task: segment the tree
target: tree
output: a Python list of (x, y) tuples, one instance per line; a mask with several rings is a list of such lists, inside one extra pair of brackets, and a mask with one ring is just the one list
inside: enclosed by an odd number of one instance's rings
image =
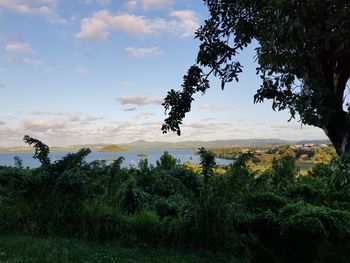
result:
[(15, 166), (16, 168), (23, 169), (23, 162), (22, 158), (18, 156), (14, 156), (14, 160)]
[[(209, 9), (210, 16), (198, 30), (195, 35), (201, 42), (199, 48), (196, 64), (191, 67), (185, 75), (181, 91), (170, 90), (163, 104), (168, 115), (162, 127), (163, 132), (173, 131), (180, 135), (180, 126), (185, 116), (191, 109), (194, 94), (205, 91), (210, 88), (208, 76), (213, 75), (221, 80), (221, 89), (228, 83), (237, 80), (244, 67), (235, 58), (239, 51), (247, 47), (254, 39), (259, 44), (255, 50), (258, 63), (257, 72), (263, 82), (254, 97), (254, 103), (262, 102), (266, 99), (272, 100), (272, 110), (289, 110), (292, 119), (298, 116), (303, 124), (312, 125), (323, 129), (339, 154), (350, 151), (350, 105), (344, 102), (346, 94), (346, 85), (350, 76), (350, 2), (346, 0), (265, 0), (203, 0)], [(204, 72), (204, 68), (208, 68), (209, 72)]]
[(157, 167), (158, 167), (165, 170), (170, 170), (175, 168), (178, 162), (178, 159), (171, 155), (169, 152), (165, 151), (164, 152), (160, 157), (159, 161), (156, 161), (156, 163)]
[(50, 159), (48, 155), (50, 152), (50, 150), (48, 146), (39, 140), (38, 140), (27, 135), (25, 135), (23, 139), (25, 143), (26, 143), (29, 145), (33, 145), (34, 149), (35, 149), (35, 153), (33, 157), (34, 159), (38, 159), (42, 165), (44, 167), (48, 167), (51, 163)]
[(209, 150), (205, 149), (206, 148), (201, 147), (197, 153), (200, 157), (200, 163), (202, 167), (203, 171), (202, 170), (205, 185), (207, 185), (208, 181), (209, 181), (209, 177), (213, 175), (214, 173), (214, 171), (213, 170), (216, 165), (215, 156), (215, 154)]

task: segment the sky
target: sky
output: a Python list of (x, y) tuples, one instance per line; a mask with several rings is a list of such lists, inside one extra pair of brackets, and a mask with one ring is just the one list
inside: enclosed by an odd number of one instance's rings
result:
[(183, 76), (189, 67), (195, 63), (199, 44), (194, 33), (208, 16), (207, 7), (197, 0), (0, 0), (0, 146), (23, 145), (22, 138), (27, 134), (52, 146), (100, 143), (124, 143), (138, 140), (159, 141), (207, 140), (230, 139), (271, 138), (296, 140), (309, 139), (326, 139), (323, 131), (317, 128), (302, 125), (298, 120), (288, 122), (289, 112), (273, 112), (270, 103), (253, 104), (253, 97), (260, 84), (260, 79), (255, 73), (254, 50), (258, 43), (252, 44), (237, 57), (245, 67), (239, 82), (230, 84), (222, 91), (217, 79), (211, 79), (211, 89), (204, 95), (196, 96), (190, 113), (186, 116), (180, 137), (175, 134), (162, 134), (160, 128), (165, 116), (161, 103), (170, 89), (180, 89)]

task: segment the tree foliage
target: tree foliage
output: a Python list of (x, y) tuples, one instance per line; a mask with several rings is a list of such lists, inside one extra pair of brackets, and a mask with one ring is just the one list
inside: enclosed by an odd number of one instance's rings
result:
[(38, 159), (42, 165), (42, 166), (46, 166), (50, 165), (51, 162), (49, 156), (47, 155), (51, 152), (50, 151), (49, 147), (45, 144), (41, 142), (41, 141), (31, 137), (29, 135), (25, 135), (23, 139), (25, 143), (30, 144), (28, 145), (33, 145), (34, 149), (35, 149), (35, 153), (33, 157), (34, 159)]
[(202, 147), (200, 149), (199, 147), (198, 153), (200, 157), (200, 163), (202, 167), (204, 179), (205, 184), (207, 184), (210, 176), (212, 176), (214, 172), (213, 169), (216, 165), (215, 156), (215, 154), (209, 150), (206, 149)]
[[(344, 105), (344, 99), (346, 95), (346, 84), (350, 76), (350, 3), (346, 0), (312, 0), (308, 1), (298, 0), (239, 0), (235, 1), (221, 0), (204, 0), (210, 12), (210, 16), (195, 34), (200, 43), (196, 64), (191, 67), (185, 75), (181, 91), (170, 90), (163, 104), (168, 114), (162, 127), (163, 132), (174, 131), (180, 136), (180, 126), (185, 116), (191, 109), (194, 93), (203, 93), (210, 87), (208, 77), (213, 75), (221, 80), (222, 90), (228, 82), (237, 81), (243, 67), (236, 58), (237, 54), (255, 40), (258, 44), (254, 54), (259, 65), (256, 70), (262, 82), (254, 97), (254, 102), (262, 102), (267, 99), (272, 101), (273, 110), (289, 110), (292, 119), (299, 116), (302, 123), (322, 128), (333, 144), (338, 154), (350, 151), (350, 122), (349, 105)], [(209, 68), (209, 73), (203, 70)]]

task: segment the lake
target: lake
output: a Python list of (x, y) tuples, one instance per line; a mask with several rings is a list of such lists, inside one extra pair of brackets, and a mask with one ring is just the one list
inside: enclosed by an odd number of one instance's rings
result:
[[(120, 156), (124, 156), (125, 160), (121, 166), (126, 167), (132, 166), (136, 167), (140, 159), (148, 159), (149, 163), (155, 165), (157, 161), (164, 152), (164, 151), (168, 151), (172, 155), (178, 159), (179, 159), (181, 163), (188, 161), (194, 163), (199, 163), (199, 156), (195, 154), (198, 150), (196, 149), (172, 149), (168, 150), (160, 149), (155, 149), (149, 150), (131, 150), (127, 152), (113, 153), (109, 153), (93, 151), (86, 157), (86, 161), (89, 162), (96, 160), (105, 160), (109, 158), (116, 158)], [(35, 168), (40, 166), (39, 161), (32, 158), (34, 153), (22, 152), (0, 152), (0, 166), (14, 166), (14, 157), (17, 156), (21, 158), (23, 162), (23, 166), (26, 167)], [(70, 152), (53, 152), (49, 154), (52, 162), (60, 159), (64, 156)], [(222, 159), (217, 158), (216, 160), (218, 165), (224, 165), (232, 163), (232, 160), (228, 160)], [(147, 154), (149, 157), (138, 157), (137, 154)]]

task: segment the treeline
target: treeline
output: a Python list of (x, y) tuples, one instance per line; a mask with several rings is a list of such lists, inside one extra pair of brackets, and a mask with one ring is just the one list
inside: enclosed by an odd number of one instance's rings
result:
[(336, 157), (329, 163), (317, 165), (304, 176), (300, 176), (294, 158), (288, 155), (272, 161), (271, 169), (263, 172), (252, 171), (246, 163), (255, 158), (253, 153), (244, 153), (222, 173), (216, 173), (214, 154), (210, 151), (203, 149), (199, 151), (202, 169), (199, 173), (180, 165), (174, 157), (165, 152), (154, 166), (149, 164), (147, 160), (141, 160), (137, 167), (122, 168), (123, 157), (109, 163), (102, 161), (85, 162), (84, 158), (90, 153), (90, 149), (83, 149), (76, 153), (71, 153), (52, 164), (48, 157), (49, 148), (39, 141), (28, 137), (27, 142), (33, 144), (36, 150), (35, 157), (41, 161), (42, 167), (34, 169), (23, 169), (20, 160), (16, 160), (16, 167), (0, 167), (0, 234), (12, 234), (58, 237), (71, 237), (97, 241), (109, 241), (116, 240), (123, 244), (131, 246), (161, 246), (175, 248), (198, 250), (207, 250), (224, 253), (242, 262), (347, 262), (350, 255), (350, 169), (350, 157), (346, 155)]
[(243, 153), (250, 152), (254, 153), (253, 163), (271, 163), (273, 159), (280, 158), (287, 155), (294, 157), (298, 161), (325, 162), (329, 162), (332, 158), (336, 156), (336, 152), (334, 147), (330, 146), (320, 147), (295, 147), (288, 145), (276, 147), (237, 147), (217, 148), (211, 149), (216, 155), (217, 157), (225, 159), (231, 159), (233, 160)]

